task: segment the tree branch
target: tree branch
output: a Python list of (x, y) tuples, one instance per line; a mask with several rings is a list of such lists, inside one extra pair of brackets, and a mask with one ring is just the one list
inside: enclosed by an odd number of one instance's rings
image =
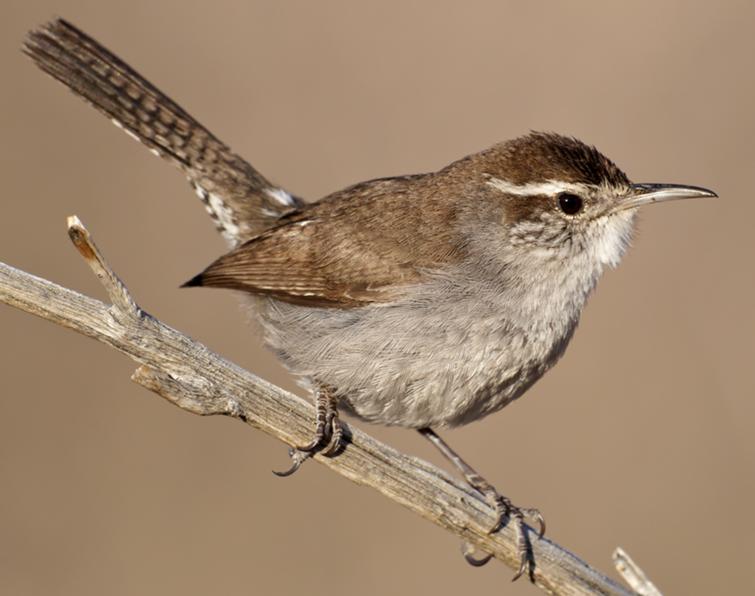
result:
[(663, 596), (658, 589), (649, 579), (643, 571), (621, 547), (617, 547), (613, 554), (614, 565), (620, 574), (636, 593), (639, 596)]
[[(108, 306), (102, 302), (0, 263), (0, 301), (103, 342), (126, 354), (140, 364), (131, 379), (181, 408), (199, 415), (225, 415), (237, 418), (291, 445), (302, 443), (310, 437), (314, 411), (309, 403), (267, 382), (213, 353), (203, 345), (164, 324), (140, 309), (123, 284), (106, 262), (78, 218), (72, 217), (67, 221), (71, 240), (101, 281), (112, 303)], [(357, 429), (348, 427), (346, 448), (336, 457), (314, 456), (315, 460), (357, 483), (372, 487), (391, 499), (498, 559), (515, 570), (519, 563), (514, 530), (510, 524), (495, 534), (486, 533), (496, 515), (489, 505), (470, 489), (441, 470), (419, 459), (400, 453)], [(530, 531), (535, 565), (531, 574), (533, 583), (553, 594), (631, 594), (625, 588), (596, 571), (575, 555), (546, 538), (538, 540), (535, 531)]]

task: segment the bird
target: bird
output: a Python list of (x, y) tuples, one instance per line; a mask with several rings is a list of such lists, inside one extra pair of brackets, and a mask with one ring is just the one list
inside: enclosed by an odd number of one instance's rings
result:
[[(521, 396), (561, 358), (574, 333), (584, 306), (604, 270), (618, 265), (631, 240), (639, 207), (676, 199), (716, 197), (710, 189), (687, 185), (634, 183), (616, 164), (593, 147), (573, 137), (547, 132), (532, 132), (459, 159), (434, 172), (366, 180), (309, 203), (268, 180), (171, 99), (104, 46), (66, 20), (56, 19), (30, 32), (22, 49), (35, 63), (155, 153), (183, 170), (230, 249), (183, 285), (232, 289), (244, 293), (261, 327), (264, 342), (312, 394), (316, 413), (311, 441), (291, 448), (292, 468), (278, 475), (291, 475), (315, 452), (335, 458), (348, 445), (339, 411), (371, 423), (415, 429), (437, 447), (496, 512), (492, 533), (512, 519), (521, 561), (514, 580), (523, 574), (529, 561), (526, 519), (536, 520), (541, 537), (546, 527), (538, 509), (514, 506), (433, 430), (464, 425), (496, 412)], [(474, 565), (488, 561), (467, 556)]]

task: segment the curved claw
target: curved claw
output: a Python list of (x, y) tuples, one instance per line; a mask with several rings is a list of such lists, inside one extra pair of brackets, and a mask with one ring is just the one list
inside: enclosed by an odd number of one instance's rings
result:
[(473, 545), (466, 543), (462, 543), (461, 548), (462, 553), (467, 563), (475, 567), (481, 567), (485, 565), (493, 558), (493, 554), (487, 554), (480, 558), (474, 556), (475, 549)]
[(493, 526), (488, 531), (489, 534), (494, 533), (504, 525), (504, 521), (513, 514), (516, 518), (520, 515), (534, 520), (538, 526), (538, 540), (544, 536), (546, 529), (546, 524), (543, 516), (537, 508), (520, 508), (513, 505), (502, 499), (496, 499), (495, 504), (497, 519)]
[(536, 521), (539, 527), (538, 535), (538, 539), (540, 539), (544, 536), (546, 529), (546, 524), (544, 518), (538, 509), (530, 508), (520, 510), (525, 514), (525, 516), (529, 517)]
[(528, 564), (528, 560), (527, 553), (525, 552), (521, 554), (520, 565), (515, 575), (512, 577), (511, 581), (514, 582), (524, 575), (525, 571), (527, 570)]
[(308, 458), (312, 456), (311, 452), (306, 451), (296, 448), (292, 448), (288, 451), (293, 463), (291, 467), (284, 471), (277, 471), (273, 470), (274, 474), (279, 477), (288, 477), (295, 473)]
[(314, 439), (305, 445), (295, 446), (293, 449), (300, 452), (304, 452), (311, 453), (317, 450), (321, 446), (322, 442), (322, 438), (315, 437)]

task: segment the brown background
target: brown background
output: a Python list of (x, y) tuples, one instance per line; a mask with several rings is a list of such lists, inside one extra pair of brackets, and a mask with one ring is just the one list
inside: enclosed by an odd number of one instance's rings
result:
[[(583, 323), (563, 361), (516, 406), (446, 437), (516, 503), (539, 506), (547, 517), (550, 536), (608, 572), (612, 548), (622, 544), (669, 595), (751, 592), (755, 446), (753, 382), (753, 166), (755, 162), (755, 11), (749, 2), (500, 2), (220, 2), (6, 2), (0, 7), (0, 161), (2, 168), (1, 260), (101, 298), (101, 289), (65, 237), (64, 217), (76, 212), (90, 228), (113, 265), (146, 309), (251, 370), (290, 388), (292, 384), (247, 328), (232, 293), (180, 290), (176, 287), (222, 252), (223, 245), (183, 178), (35, 69), (17, 50), (26, 30), (56, 15), (67, 17), (121, 54), (271, 178), (311, 199), (361, 179), (433, 169), (461, 156), (531, 129), (560, 131), (594, 142), (638, 181), (680, 182), (714, 187), (721, 199), (652, 207), (643, 214), (635, 244), (619, 271), (607, 274), (585, 312)], [(526, 582), (509, 586), (510, 571), (498, 564), (475, 570), (461, 560), (456, 539), (373, 493), (310, 464), (293, 479), (279, 480), (269, 472), (288, 465), (284, 446), (232, 420), (191, 417), (128, 381), (133, 363), (99, 344), (2, 306), (0, 437), (0, 594), (347, 594), (422, 593), (533, 594)], [(368, 429), (402, 449), (440, 462), (430, 448), (409, 431)]]

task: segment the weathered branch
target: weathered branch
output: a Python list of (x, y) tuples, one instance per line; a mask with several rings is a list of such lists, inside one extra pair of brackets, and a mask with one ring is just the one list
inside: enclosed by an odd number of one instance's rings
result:
[(662, 596), (660, 591), (649, 579), (643, 571), (621, 547), (617, 547), (613, 554), (614, 565), (620, 574), (638, 596)]
[[(0, 301), (69, 328), (107, 344), (124, 353), (140, 364), (131, 379), (186, 410), (199, 415), (220, 414), (235, 417), (291, 445), (303, 443), (310, 435), (314, 414), (312, 406), (305, 401), (257, 377), (213, 353), (201, 344), (162, 323), (139, 308), (123, 284), (107, 264), (78, 218), (72, 217), (68, 222), (72, 241), (103, 284), (112, 303), (110, 307), (102, 302), (0, 263)], [(336, 457), (330, 458), (317, 455), (314, 459), (357, 483), (372, 487), (386, 496), (516, 569), (519, 563), (514, 530), (508, 525), (496, 534), (487, 534), (495, 513), (477, 494), (439, 469), (419, 459), (402, 454), (355, 428), (349, 428), (348, 446)], [(546, 538), (538, 540), (534, 530), (531, 536), (535, 564), (531, 577), (536, 585), (553, 594), (630, 594), (626, 589), (593, 569), (573, 554)]]

